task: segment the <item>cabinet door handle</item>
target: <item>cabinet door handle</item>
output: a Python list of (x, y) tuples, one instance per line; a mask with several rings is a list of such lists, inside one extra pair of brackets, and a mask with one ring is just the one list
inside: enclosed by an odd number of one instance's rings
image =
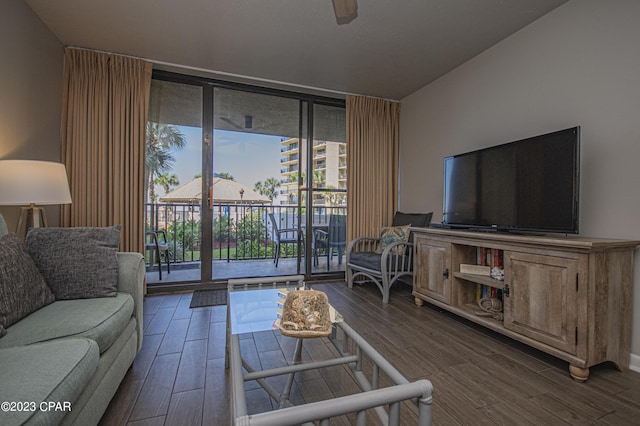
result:
[(448, 268), (443, 271), (443, 277), (446, 279), (450, 278), (449, 277), (449, 270)]
[(503, 296), (505, 297), (509, 297), (510, 295), (510, 291), (508, 283), (503, 286), (502, 292), (503, 290)]

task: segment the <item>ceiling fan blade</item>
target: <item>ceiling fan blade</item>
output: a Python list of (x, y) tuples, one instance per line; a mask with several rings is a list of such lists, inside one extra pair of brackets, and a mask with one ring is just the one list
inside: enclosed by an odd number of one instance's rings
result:
[(346, 23), (351, 21), (357, 17), (357, 11), (358, 9), (357, 0), (333, 0), (333, 4), (336, 17), (339, 24)]

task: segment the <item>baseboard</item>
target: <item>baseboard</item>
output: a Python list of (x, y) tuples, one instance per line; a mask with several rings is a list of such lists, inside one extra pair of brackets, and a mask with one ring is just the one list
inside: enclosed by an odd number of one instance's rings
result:
[(635, 354), (631, 353), (630, 358), (630, 364), (629, 368), (632, 370), (640, 373), (640, 355)]

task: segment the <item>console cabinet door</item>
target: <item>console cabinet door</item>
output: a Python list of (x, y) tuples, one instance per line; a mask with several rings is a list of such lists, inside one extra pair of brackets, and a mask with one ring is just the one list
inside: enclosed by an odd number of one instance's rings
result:
[(531, 338), (572, 354), (576, 354), (577, 318), (577, 294), (578, 260), (569, 258), (529, 254), (517, 252), (505, 252), (505, 282), (508, 286), (509, 294), (504, 296), (504, 327)]
[(450, 305), (450, 294), (451, 280), (449, 276), (451, 252), (451, 244), (449, 243), (436, 241), (429, 239), (416, 236), (414, 243), (415, 248), (414, 259), (414, 280), (413, 295), (417, 297), (434, 299)]

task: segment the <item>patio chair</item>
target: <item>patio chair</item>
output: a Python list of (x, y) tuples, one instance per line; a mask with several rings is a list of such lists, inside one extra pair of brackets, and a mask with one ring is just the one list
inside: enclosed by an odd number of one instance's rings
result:
[(274, 261), (276, 268), (278, 265), (282, 245), (291, 244), (298, 244), (299, 239), (298, 230), (297, 228), (286, 228), (280, 229), (278, 222), (275, 217), (273, 213), (269, 213), (269, 217), (272, 225), (274, 238), (275, 248), (274, 257)]
[[(359, 284), (370, 280), (378, 287), (382, 294), (382, 302), (385, 304), (389, 303), (390, 288), (398, 281), (403, 281), (408, 284), (412, 284), (413, 264), (413, 236), (410, 232), (407, 242), (393, 242), (389, 244), (381, 251), (381, 238), (359, 237), (348, 243), (346, 256), (347, 270), (347, 279), (348, 287), (352, 288), (356, 278), (359, 278)], [(416, 227), (428, 227), (433, 213), (419, 214), (411, 214), (396, 212), (393, 220), (392, 227), (397, 227), (409, 225)]]
[[(165, 230), (158, 230), (156, 231), (150, 231), (145, 233), (145, 252), (151, 252), (151, 258), (150, 265), (153, 266), (155, 262), (156, 258), (158, 263), (159, 280), (162, 280), (162, 256), (165, 259), (167, 267), (167, 274), (170, 273), (169, 250), (169, 245), (167, 239)], [(162, 242), (160, 239), (162, 236)]]
[(314, 266), (318, 266), (319, 262), (319, 253), (322, 249), (327, 257), (327, 267), (330, 271), (334, 251), (336, 251), (338, 256), (338, 264), (341, 265), (346, 243), (346, 216), (332, 214), (329, 218), (329, 224), (326, 230), (319, 228), (314, 230), (314, 245), (313, 249), (314, 259)]

